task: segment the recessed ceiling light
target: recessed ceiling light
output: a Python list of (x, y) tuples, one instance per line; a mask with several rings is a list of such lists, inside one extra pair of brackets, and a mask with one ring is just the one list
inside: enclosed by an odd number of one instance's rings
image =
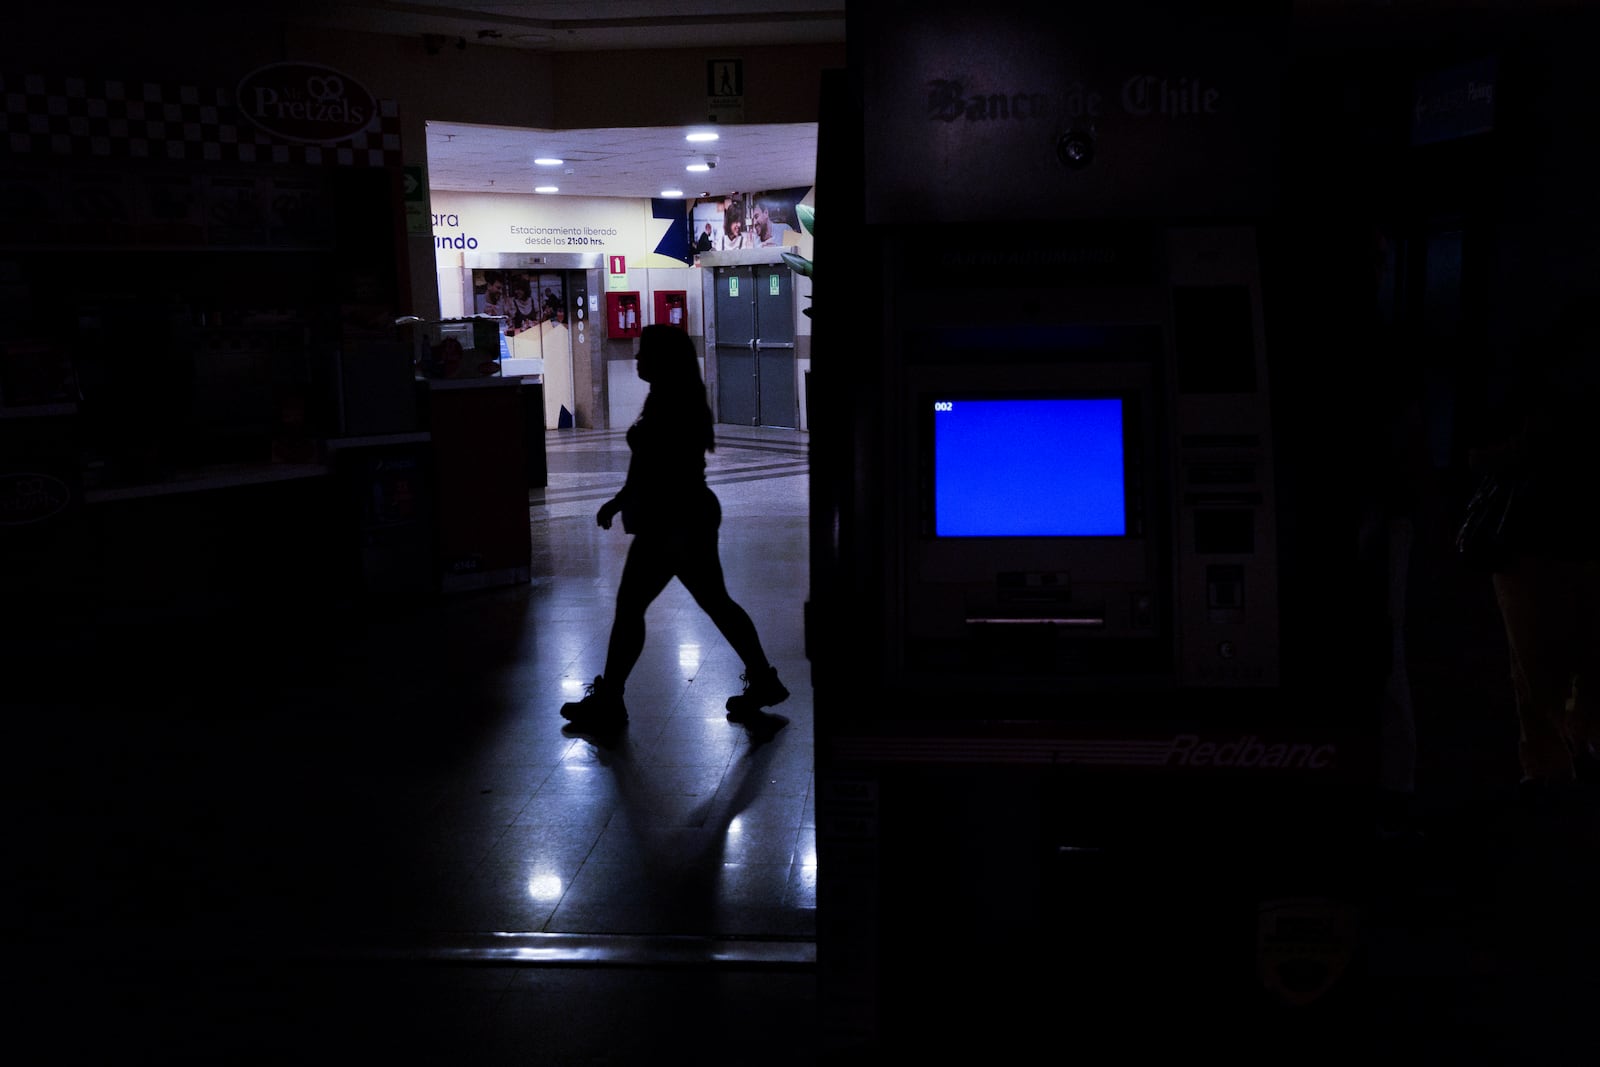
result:
[(663, 189), (660, 194), (663, 197), (680, 197), (684, 195), (683, 189)]
[(534, 160), (535, 165), (548, 166), (557, 166), (561, 165), (565, 162), (563, 159), (554, 157), (539, 157)]
[(537, 193), (554, 193), (558, 192), (558, 187), (551, 185), (537, 186), (534, 191)]
[(715, 132), (694, 132), (686, 135), (686, 140), (690, 142), (709, 142), (718, 140), (720, 135)]
[(703, 162), (698, 162), (687, 165), (686, 170), (690, 172), (705, 172), (711, 169), (710, 164)]

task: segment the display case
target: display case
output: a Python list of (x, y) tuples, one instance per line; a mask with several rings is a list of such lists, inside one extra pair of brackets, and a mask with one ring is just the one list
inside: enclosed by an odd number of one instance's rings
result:
[(451, 318), (436, 320), (415, 320), (402, 327), (402, 336), (409, 334), (418, 373), (428, 379), (473, 379), (499, 376), (501, 372), (501, 336), (504, 320), (496, 317), (475, 316), (466, 318)]

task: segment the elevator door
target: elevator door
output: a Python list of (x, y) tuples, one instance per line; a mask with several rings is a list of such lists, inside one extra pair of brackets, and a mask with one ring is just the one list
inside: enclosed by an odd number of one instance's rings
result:
[(584, 297), (589, 290), (584, 270), (474, 269), (473, 278), (475, 312), (505, 317), (505, 352), (512, 361), (503, 368), (506, 375), (542, 374), (544, 405), (543, 421), (546, 429), (558, 429), (562, 410), (575, 413), (574, 342), (583, 343), (583, 322), (573, 314), (575, 299)]
[(735, 425), (796, 427), (798, 414), (796, 384), (792, 281), (789, 268), (781, 263), (716, 267), (715, 323), (718, 413), (718, 422)]

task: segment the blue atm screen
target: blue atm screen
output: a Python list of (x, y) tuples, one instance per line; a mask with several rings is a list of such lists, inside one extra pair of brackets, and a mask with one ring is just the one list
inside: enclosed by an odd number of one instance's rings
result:
[(933, 401), (934, 531), (937, 537), (1065, 537), (1124, 536), (1126, 532), (1124, 429), (1122, 399), (1083, 398), (955, 399)]

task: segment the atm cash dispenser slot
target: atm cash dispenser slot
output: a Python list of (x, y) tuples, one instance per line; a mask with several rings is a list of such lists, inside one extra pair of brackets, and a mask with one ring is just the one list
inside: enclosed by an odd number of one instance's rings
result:
[(1089, 629), (1104, 628), (1106, 621), (1104, 603), (1075, 603), (1070, 572), (1004, 572), (996, 576), (993, 611), (967, 615), (968, 625), (1044, 625)]

